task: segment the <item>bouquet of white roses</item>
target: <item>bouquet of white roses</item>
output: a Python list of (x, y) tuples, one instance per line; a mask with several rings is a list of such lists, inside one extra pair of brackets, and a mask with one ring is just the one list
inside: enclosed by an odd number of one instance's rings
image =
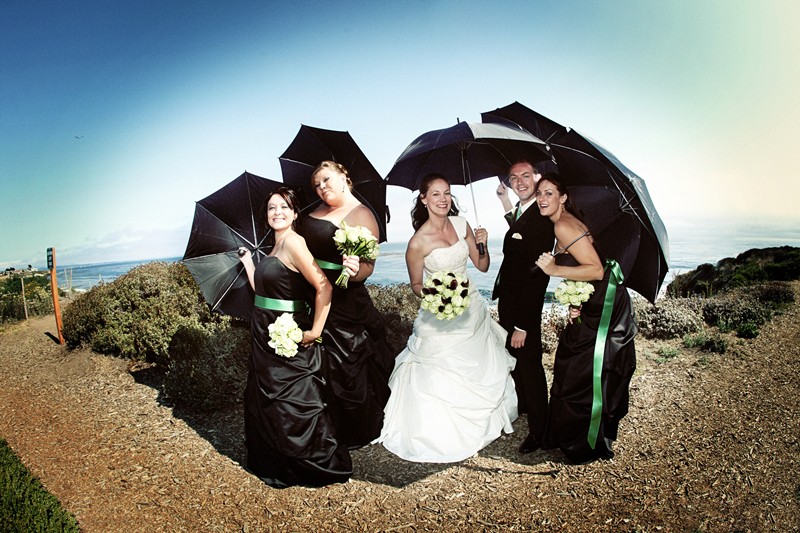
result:
[(449, 272), (436, 272), (424, 282), (422, 290), (422, 298), (421, 308), (432, 313), (440, 320), (450, 320), (462, 314), (470, 306), (469, 287), (469, 279), (460, 275)]
[[(377, 239), (368, 228), (361, 226), (350, 226), (343, 220), (340, 225), (339, 229), (335, 231), (333, 239), (338, 250), (344, 255), (354, 255), (364, 259), (375, 260), (379, 254), (379, 245)], [(336, 282), (339, 287), (347, 288), (349, 276), (344, 268)]]
[(293, 318), (292, 314), (287, 312), (278, 316), (274, 322), (268, 326), (270, 340), (268, 341), (268, 345), (274, 349), (278, 355), (287, 358), (295, 356), (298, 351), (298, 344), (303, 340), (303, 333)]
[[(562, 280), (556, 288), (554, 294), (555, 298), (563, 305), (567, 305), (571, 307), (579, 307), (585, 302), (589, 300), (595, 289), (591, 283), (584, 281)], [(581, 322), (580, 317), (577, 317), (577, 323)]]

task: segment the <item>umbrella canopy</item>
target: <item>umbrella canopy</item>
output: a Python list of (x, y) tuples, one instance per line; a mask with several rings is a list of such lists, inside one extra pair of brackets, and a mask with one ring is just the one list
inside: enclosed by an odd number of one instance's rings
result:
[(504, 175), (515, 161), (522, 159), (534, 162), (549, 158), (544, 142), (528, 132), (501, 124), (459, 122), (454, 126), (424, 133), (412, 142), (398, 158), (387, 176), (387, 183), (407, 188), (413, 191), (418, 190), (423, 178), (428, 174), (437, 173), (444, 175), (455, 185), (468, 185), (485, 178)]
[(548, 137), (547, 148), (553, 156), (559, 173), (575, 203), (587, 216), (586, 222), (601, 253), (618, 261), (626, 277), (626, 285), (654, 303), (668, 270), (669, 244), (666, 229), (655, 208), (643, 179), (631, 171), (612, 153), (588, 137), (561, 125), (516, 102), (505, 107), (481, 114), (483, 122), (503, 124), (510, 127), (516, 124), (523, 131), (537, 130)]
[(243, 174), (209, 196), (197, 202), (190, 236), (182, 262), (187, 266), (212, 310), (248, 320), (252, 311), (254, 295), (237, 253), (239, 247), (243, 246), (253, 251), (254, 260), (257, 264), (268, 252), (265, 246), (266, 237), (271, 231), (266, 225), (263, 204), (275, 189), (284, 184), (245, 172)]
[(302, 125), (291, 143), (279, 158), (284, 183), (296, 190), (306, 206), (306, 210), (313, 210), (320, 201), (310, 184), (312, 171), (324, 160), (331, 160), (341, 164), (348, 170), (353, 186), (353, 192), (360, 202), (371, 209), (377, 220), (380, 230), (379, 242), (387, 241), (386, 228), (390, 213), (386, 204), (386, 183), (348, 132), (323, 129)]

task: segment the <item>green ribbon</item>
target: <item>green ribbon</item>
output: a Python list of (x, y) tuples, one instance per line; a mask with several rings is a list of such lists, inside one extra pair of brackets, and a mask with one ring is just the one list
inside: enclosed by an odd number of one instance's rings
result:
[(611, 270), (607, 287), (594, 350), (593, 369), (593, 397), (591, 419), (587, 439), (591, 449), (595, 449), (601, 419), (603, 403), (602, 392), (602, 384), (601, 380), (605, 350), (605, 346), (613, 310), (617, 285), (624, 283), (624, 276), (618, 263), (614, 260), (606, 260), (605, 268)]
[(310, 312), (310, 306), (304, 300), (286, 300), (276, 299), (255, 295), (254, 306), (264, 309), (287, 312)]
[(323, 269), (334, 270), (341, 270), (344, 268), (342, 264), (333, 263), (320, 259), (315, 258), (315, 262)]

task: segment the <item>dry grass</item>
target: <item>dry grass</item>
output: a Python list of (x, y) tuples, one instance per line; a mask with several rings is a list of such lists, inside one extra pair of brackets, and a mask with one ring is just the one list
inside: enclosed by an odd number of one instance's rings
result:
[[(800, 313), (797, 304), (763, 328), (756, 340), (729, 338), (730, 348), (724, 356), (689, 350), (679, 344), (638, 340), (639, 367), (633, 380), (631, 414), (622, 422), (615, 460), (580, 466), (567, 465), (559, 452), (539, 452), (524, 456), (515, 452), (525, 430), (523, 421), (516, 422), (517, 433), (502, 437), (474, 457), (453, 465), (414, 464), (401, 461), (377, 445), (354, 452), (355, 473), (351, 482), (319, 489), (270, 489), (242, 468), (244, 451), (241, 405), (209, 413), (173, 409), (163, 403), (151, 369), (129, 368), (127, 362), (81, 350), (67, 351), (50, 340), (55, 321), (49, 317), (0, 330), (0, 434), (87, 531), (481, 531), (493, 530), (606, 531), (797, 531), (800, 521), (800, 349)], [(666, 345), (678, 355), (667, 360), (659, 354)]]

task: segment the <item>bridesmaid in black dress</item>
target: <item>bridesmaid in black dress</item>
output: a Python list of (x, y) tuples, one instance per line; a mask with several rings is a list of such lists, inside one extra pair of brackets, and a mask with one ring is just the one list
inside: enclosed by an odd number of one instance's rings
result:
[[(321, 334), (330, 309), (331, 285), (315, 262), (303, 239), (294, 229), (298, 214), (297, 199), (291, 189), (279, 187), (266, 202), (267, 222), (273, 230), (275, 242), (270, 254), (255, 267), (250, 253), (245, 249), (240, 249), (241, 258), (256, 296), (251, 326), (253, 345), (245, 394), (245, 427), (248, 469), (273, 487), (281, 488), (292, 485), (318, 486), (347, 481), (352, 472), (352, 464), (348, 449), (337, 438), (334, 425), (323, 400), (324, 384), (321, 367), (325, 355), (323, 345), (315, 341)], [(280, 316), (290, 312), (303, 333), (295, 356), (281, 356), (270, 344), (269, 326)]]
[(572, 207), (566, 190), (557, 175), (547, 174), (536, 185), (536, 196), (540, 211), (554, 223), (557, 251), (575, 241), (563, 255), (542, 254), (536, 263), (546, 274), (577, 281), (589, 281), (595, 286), (594, 294), (577, 310), (571, 310), (570, 321), (560, 338), (556, 353), (544, 446), (550, 448), (559, 447), (571, 462), (583, 463), (598, 459), (609, 459), (613, 457), (612, 443), (617, 437), (619, 421), (628, 413), (629, 385), (636, 366), (634, 339), (637, 329), (634, 319), (631, 302), (618, 265), (612, 260), (603, 261), (594, 247), (592, 238)]
[[(354, 256), (343, 256), (336, 247), (332, 237), (343, 219), (350, 226), (364, 226), (377, 236), (379, 231), (378, 224), (370, 209), (360, 203), (351, 191), (352, 184), (345, 168), (340, 164), (330, 161), (323, 161), (311, 176), (311, 184), (322, 202), (304, 221), (301, 231), (311, 252), (333, 285), (333, 294), (330, 315), (323, 336), (326, 353), (324, 364), (329, 406), (341, 441), (352, 449), (368, 444), (379, 436), (383, 422), (383, 410), (389, 396), (388, 380), (394, 365), (394, 354), (387, 343), (384, 323), (363, 283), (373, 273), (374, 263)], [(347, 289), (334, 284), (344, 267), (350, 275)]]

